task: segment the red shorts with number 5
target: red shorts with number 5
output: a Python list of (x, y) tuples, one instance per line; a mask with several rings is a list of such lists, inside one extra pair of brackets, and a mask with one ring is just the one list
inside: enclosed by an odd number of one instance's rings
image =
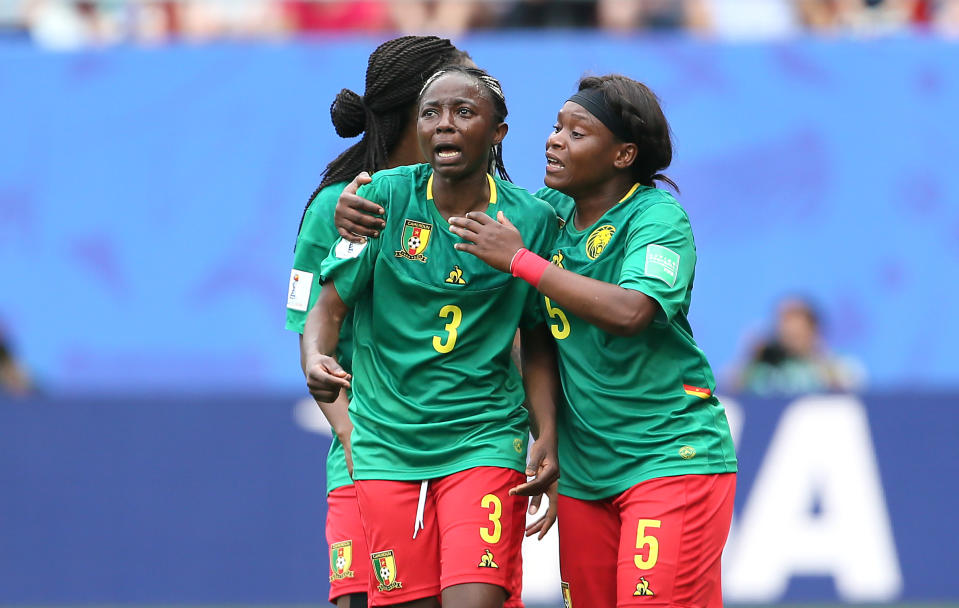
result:
[(613, 497), (591, 501), (559, 496), (558, 519), (562, 592), (567, 608), (612, 608), (662, 606), (722, 608), (721, 575), (721, 557), (731, 523), (736, 475), (730, 473), (714, 475), (689, 475), (659, 478), (643, 482)]
[(521, 607), (522, 571), (521, 548), (525, 526), (526, 497), (508, 495), (509, 489), (527, 481), (523, 473), (499, 467), (477, 467), (428, 481), (423, 512), (423, 526), (413, 539), (421, 482), (374, 480), (359, 480), (355, 482), (373, 569), (370, 579), (371, 606), (388, 605), (441, 595), (442, 588), (465, 583), (487, 583), (505, 588), (507, 595), (506, 608)]
[(367, 593), (369, 585), (369, 568), (368, 551), (356, 496), (355, 486), (349, 485), (334, 489), (327, 497), (328, 505), (326, 527), (326, 536), (329, 547), (330, 565), (330, 589), (329, 600), (333, 603), (341, 596), (350, 594)]

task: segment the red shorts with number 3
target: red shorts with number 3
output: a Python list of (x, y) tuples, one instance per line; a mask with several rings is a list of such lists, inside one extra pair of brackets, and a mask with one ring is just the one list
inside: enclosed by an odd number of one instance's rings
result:
[(356, 496), (355, 486), (349, 485), (334, 489), (327, 497), (328, 505), (326, 527), (326, 536), (330, 552), (330, 601), (335, 603), (336, 599), (344, 595), (368, 592), (370, 563), (368, 558), (369, 554)]
[(736, 475), (729, 473), (714, 475), (689, 475), (659, 478), (640, 483), (618, 495), (602, 500), (589, 501), (560, 496), (558, 506), (559, 519), (560, 565), (564, 599), (567, 608), (614, 608), (652, 606), (685, 606), (701, 608), (722, 608), (721, 557), (731, 523)]
[(370, 579), (372, 606), (388, 605), (441, 595), (442, 588), (465, 583), (485, 583), (500, 586), (507, 591), (506, 608), (521, 607), (522, 573), (521, 548), (525, 526), (526, 497), (508, 495), (509, 489), (526, 481), (525, 475), (514, 470), (496, 467), (477, 467), (429, 481), (423, 513), (424, 527), (413, 537), (421, 482), (374, 480), (359, 480), (355, 482), (373, 569)]

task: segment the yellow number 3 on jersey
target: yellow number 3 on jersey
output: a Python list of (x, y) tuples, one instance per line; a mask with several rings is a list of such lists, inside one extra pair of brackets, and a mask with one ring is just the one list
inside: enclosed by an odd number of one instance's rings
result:
[(433, 336), (432, 343), (434, 349), (440, 353), (448, 353), (454, 348), (457, 337), (457, 329), (462, 321), (462, 311), (457, 305), (445, 305), (441, 309), (438, 315), (441, 318), (449, 318), (449, 322), (444, 326), (447, 333), (444, 341), (443, 337), (437, 336)]

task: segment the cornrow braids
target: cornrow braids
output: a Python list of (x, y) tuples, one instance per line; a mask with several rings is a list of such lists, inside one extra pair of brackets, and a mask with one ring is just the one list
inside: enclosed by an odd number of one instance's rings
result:
[(326, 166), (319, 184), (307, 200), (297, 233), (302, 227), (306, 211), (319, 192), (327, 186), (338, 182), (351, 180), (362, 171), (374, 172), (387, 166), (389, 155), (399, 143), (423, 84), (427, 77), (440, 67), (454, 62), (469, 60), (469, 55), (455, 47), (450, 40), (432, 36), (404, 36), (384, 42), (370, 54), (366, 73), (365, 92), (362, 97), (347, 89), (340, 90), (330, 107), (331, 118), (337, 134), (343, 137), (354, 137), (363, 133), (362, 139), (348, 148)]
[(580, 80), (579, 90), (590, 89), (601, 89), (609, 107), (622, 121), (630, 135), (629, 142), (637, 145), (637, 156), (631, 168), (635, 180), (643, 185), (654, 187), (657, 180), (671, 186), (678, 194), (679, 188), (673, 180), (661, 172), (671, 164), (673, 147), (671, 129), (662, 111), (658, 97), (644, 84), (621, 75), (612, 74), (603, 76), (589, 76)]
[[(481, 83), (488, 92), (494, 111), (494, 121), (498, 123), (504, 122), (508, 114), (505, 98), (500, 82), (485, 71), (481, 69), (457, 64), (445, 66), (430, 76), (423, 85), (419, 94), (420, 99), (429, 86), (443, 75), (451, 73), (459, 73), (469, 76)], [(503, 158), (503, 145), (499, 143), (491, 147), (489, 161), (488, 171), (491, 175), (494, 171), (504, 180), (511, 181), (505, 166)]]

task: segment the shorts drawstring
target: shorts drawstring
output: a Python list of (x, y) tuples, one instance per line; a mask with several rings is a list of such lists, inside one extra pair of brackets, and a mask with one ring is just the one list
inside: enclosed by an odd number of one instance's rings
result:
[(416, 538), (418, 531), (424, 529), (424, 515), (428, 484), (428, 480), (423, 480), (421, 484), (414, 525), (413, 538), (414, 540)]

